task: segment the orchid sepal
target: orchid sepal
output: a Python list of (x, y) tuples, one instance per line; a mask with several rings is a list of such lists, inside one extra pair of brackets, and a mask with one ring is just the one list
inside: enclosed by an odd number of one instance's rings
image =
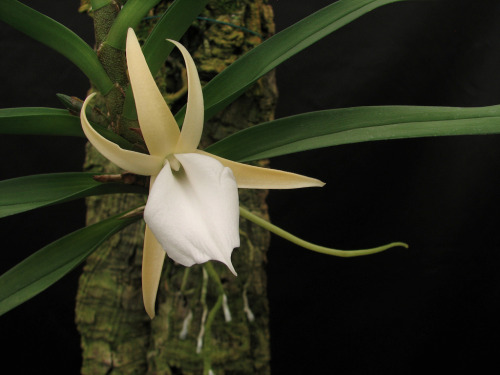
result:
[(294, 173), (273, 169), (254, 166), (236, 162), (199, 150), (196, 150), (197, 153), (210, 156), (216, 159), (222, 164), (232, 170), (235, 176), (239, 188), (260, 189), (292, 189), (310, 187), (323, 187), (325, 183), (317, 179)]
[(184, 46), (175, 40), (167, 39), (167, 40), (175, 45), (181, 52), (185, 61), (188, 79), (188, 95), (186, 113), (179, 138), (177, 143), (175, 152), (192, 152), (196, 150), (200, 142), (203, 130), (204, 116), (204, 103), (202, 89), (197, 70), (194, 62), (191, 56)]
[(143, 301), (146, 312), (152, 320), (155, 315), (155, 303), (159, 284), (161, 276), (166, 253), (148, 226), (146, 224), (143, 253), (142, 272), (142, 283)]
[(128, 31), (126, 45), (126, 56), (130, 80), (136, 106), (139, 124), (148, 149), (151, 155), (160, 156), (164, 157), (174, 151), (180, 135), (180, 131), (176, 121), (157, 86), (148, 66), (139, 43), (133, 29), (129, 28)]
[(163, 165), (163, 160), (159, 157), (123, 149), (113, 142), (100, 135), (90, 124), (86, 116), (86, 110), (89, 103), (97, 93), (93, 93), (87, 97), (82, 106), (80, 117), (83, 131), (90, 142), (101, 154), (121, 168), (130, 172), (141, 175), (154, 175), (160, 172)]

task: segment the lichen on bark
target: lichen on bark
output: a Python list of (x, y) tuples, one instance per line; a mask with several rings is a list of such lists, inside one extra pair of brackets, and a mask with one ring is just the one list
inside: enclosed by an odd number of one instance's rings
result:
[[(210, 368), (216, 374), (268, 374), (270, 357), (265, 265), (270, 234), (250, 223), (240, 220), (241, 246), (233, 252), (233, 263), (239, 275), (235, 278), (224, 265), (212, 262), (222, 284), (231, 316), (231, 321), (226, 321), (221, 304), (220, 286), (199, 265), (187, 268), (175, 264), (167, 258), (158, 292), (156, 319), (149, 320), (142, 305), (140, 273), (144, 225), (140, 223), (128, 228), (112, 238), (89, 258), (81, 276), (76, 311), (76, 321), (82, 337), (83, 361), (82, 374), (206, 374)], [(212, 0), (182, 41), (193, 55), (204, 84), (243, 54), (274, 32), (271, 7), (262, 0)], [(263, 78), (251, 89), (225, 110), (205, 124), (202, 147), (248, 126), (272, 119), (277, 95), (273, 73)], [(88, 200), (88, 223), (94, 222), (144, 202), (144, 196), (120, 196), (96, 197)], [(182, 86), (182, 70), (173, 53), (157, 78), (160, 88), (179, 90)], [(262, 216), (267, 216), (266, 191), (240, 190), (240, 203)], [(113, 174), (117, 170), (89, 147), (85, 168)], [(178, 97), (170, 98), (172, 108), (178, 108), (186, 98), (181, 92)], [(149, 21), (141, 25), (137, 35), (145, 34), (151, 25)], [(168, 4), (160, 3), (155, 12), (161, 12)]]

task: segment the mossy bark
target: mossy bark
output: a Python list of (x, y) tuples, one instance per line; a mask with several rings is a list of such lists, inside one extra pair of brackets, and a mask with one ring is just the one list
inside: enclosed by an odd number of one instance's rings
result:
[[(76, 320), (82, 338), (83, 360), (82, 374), (208, 374), (210, 370), (215, 374), (268, 374), (270, 358), (265, 266), (269, 235), (259, 227), (242, 220), (240, 224), (241, 246), (233, 252), (233, 263), (239, 275), (235, 278), (226, 267), (215, 262), (213, 266), (220, 278), (231, 317), (230, 322), (224, 307), (220, 286), (207, 274), (202, 266), (182, 267), (167, 259), (160, 284), (157, 302), (157, 316), (151, 321), (144, 311), (141, 293), (141, 266), (144, 223), (138, 223), (117, 234), (88, 259), (81, 277), (77, 299)], [(201, 20), (196, 21), (183, 42), (194, 56), (202, 81), (208, 81), (243, 53), (252, 48), (273, 33), (272, 9), (262, 0), (211, 0)], [(273, 74), (269, 74), (228, 108), (205, 125), (202, 147), (245, 127), (272, 119), (277, 94)], [(88, 224), (92, 223), (145, 202), (145, 196), (120, 196), (95, 197), (88, 200)], [(157, 81), (162, 89), (170, 92), (166, 97), (174, 109), (186, 98), (171, 92), (185, 92), (182, 82), (182, 65), (170, 57)], [(240, 203), (265, 217), (267, 212), (265, 191), (240, 190)], [(116, 173), (116, 169), (89, 146), (85, 168), (104, 173)], [(114, 98), (113, 103), (106, 105), (112, 128), (120, 129), (120, 111)], [(143, 24), (137, 35), (146, 34), (152, 24)], [(161, 13), (167, 4), (160, 4), (155, 11)], [(259, 36), (234, 26), (244, 27), (263, 36)]]

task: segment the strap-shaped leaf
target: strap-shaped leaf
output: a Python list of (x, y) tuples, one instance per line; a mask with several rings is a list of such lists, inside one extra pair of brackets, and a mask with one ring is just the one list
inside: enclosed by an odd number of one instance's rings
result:
[[(0, 134), (35, 135), (74, 136), (85, 138), (80, 121), (79, 117), (72, 115), (65, 110), (61, 109), (49, 108), (22, 107), (20, 108), (12, 108), (0, 109)], [(133, 145), (122, 137), (100, 125), (92, 124), (97, 131), (106, 138), (126, 149), (133, 149)]]
[(199, 14), (201, 13), (209, 0), (176, 0), (166, 11), (155, 26), (145, 42), (143, 48), (143, 52), (149, 67), (153, 75), (156, 74), (174, 47), (172, 44), (167, 42), (166, 39), (179, 40), (184, 34)]
[(141, 20), (160, 0), (128, 0), (120, 11), (111, 28), (106, 38), (105, 43), (106, 43), (117, 49), (124, 50), (128, 27), (135, 28)]
[(134, 193), (147, 194), (147, 190), (139, 186), (120, 183), (103, 183), (95, 181), (92, 173), (58, 173), (54, 174), (45, 174), (29, 176), (0, 181), (0, 217), (3, 217), (45, 206), (56, 204), (76, 199), (94, 195), (99, 195), (117, 193)]
[[(167, 43), (166, 39), (179, 40), (196, 18), (202, 11), (209, 0), (176, 0), (166, 11), (155, 26), (146, 40), (142, 48), (145, 57), (153, 77), (158, 71), (169, 55), (175, 46), (171, 43)], [(131, 119), (137, 119), (132, 91), (130, 85), (126, 93), (126, 97), (124, 107), (124, 117)]]
[[(205, 118), (209, 119), (232, 102), (261, 77), (297, 53), (345, 25), (367, 13), (381, 6), (403, 0), (339, 0), (278, 33), (247, 53), (219, 74), (204, 87), (205, 109)], [(185, 106), (176, 116), (177, 123), (181, 123), (185, 113)]]
[(312, 149), (337, 145), (378, 140), (439, 136), (495, 134), (500, 132), (500, 105), (495, 106), (470, 108), (399, 106), (361, 107), (337, 109), (301, 114), (261, 124), (239, 132), (216, 143), (205, 150), (209, 152), (236, 161), (250, 161), (298, 152)]
[(122, 219), (122, 215), (118, 215), (74, 232), (59, 239), (38, 251), (5, 273), (0, 278), (0, 315), (1, 315), (38, 294), (60, 279), (87, 258), (97, 247), (114, 234), (141, 218), (141, 216), (126, 217)]
[(108, 5), (111, 3), (111, 0), (90, 0), (92, 11), (95, 11)]
[(48, 108), (23, 107), (21, 108), (12, 108), (0, 109), (0, 134), (35, 135), (50, 135), (71, 136), (84, 137), (81, 125), (78, 117), (73, 115), (62, 109)]
[(106, 94), (112, 89), (113, 85), (92, 48), (87, 44), (76, 34), (61, 24), (50, 18), (15, 0), (2, 0), (0, 3), (0, 20), (60, 53), (72, 62), (96, 85), (102, 94)]

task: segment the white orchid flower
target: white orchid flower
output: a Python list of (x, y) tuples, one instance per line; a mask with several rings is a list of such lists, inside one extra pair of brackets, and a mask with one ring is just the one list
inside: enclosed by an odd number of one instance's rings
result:
[(87, 106), (94, 94), (85, 99), (81, 112), (81, 123), (87, 138), (100, 153), (121, 168), (136, 174), (150, 176), (150, 191), (144, 213), (146, 224), (142, 272), (143, 296), (146, 312), (153, 319), (156, 295), (166, 252), (173, 260), (185, 266), (216, 260), (225, 263), (236, 276), (231, 260), (232, 249), (239, 246), (239, 211), (238, 188), (286, 189), (325, 185), (321, 181), (292, 173), (247, 165), (224, 159), (197, 149), (202, 133), (204, 118), (204, 109), (202, 89), (193, 59), (180, 43), (170, 40), (182, 53), (187, 68), (188, 82), (187, 110), (181, 132), (151, 74), (134, 31), (129, 29), (127, 38), (126, 51), (127, 63), (141, 131), (150, 155), (123, 149), (97, 133), (89, 123), (85, 114)]

